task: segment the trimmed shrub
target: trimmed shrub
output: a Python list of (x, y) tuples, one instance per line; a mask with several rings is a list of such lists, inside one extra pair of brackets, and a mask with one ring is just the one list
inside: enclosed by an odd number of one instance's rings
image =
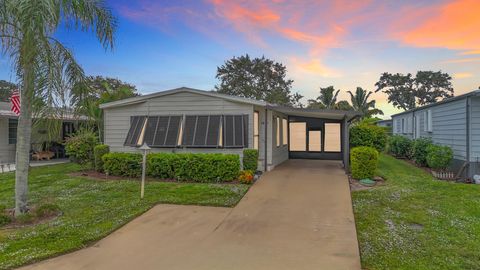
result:
[(248, 170), (244, 170), (240, 172), (240, 176), (238, 178), (239, 182), (245, 184), (252, 184), (254, 179), (254, 175), (253, 171)]
[(103, 155), (102, 159), (104, 164), (104, 168), (105, 172), (111, 175), (131, 177), (139, 177), (141, 174), (141, 169), (142, 155), (135, 153), (118, 153), (114, 152), (112, 153), (108, 153)]
[(249, 170), (255, 172), (257, 171), (258, 164), (258, 160), (259, 154), (258, 150), (254, 149), (247, 149), (243, 150), (243, 169), (245, 170)]
[(240, 173), (240, 160), (238, 155), (232, 154), (205, 154), (201, 153), (197, 154), (178, 154), (179, 158), (176, 160), (174, 168), (175, 178), (180, 181), (212, 182), (234, 181)]
[(147, 174), (152, 177), (164, 179), (175, 179), (175, 167), (178, 162), (179, 156), (178, 154), (170, 153), (156, 153), (154, 154), (149, 154), (147, 157)]
[(364, 146), (359, 146), (361, 147), (356, 147), (351, 150), (350, 158), (351, 160), (351, 167), (352, 177), (356, 179), (372, 178), (375, 174), (377, 168), (378, 162), (378, 152), (375, 148)]
[[(197, 153), (199, 154), (183, 153), (178, 154), (172, 153), (152, 153), (147, 156), (147, 175), (157, 178), (166, 179), (175, 179), (181, 181), (212, 182), (218, 182), (231, 181), (236, 180), (240, 172), (240, 160), (238, 155), (232, 154), (210, 154)], [(108, 153), (103, 156), (104, 167), (105, 171), (112, 175), (132, 177), (139, 177), (141, 174), (141, 164), (142, 158), (141, 154), (129, 153)]]
[(89, 130), (80, 130), (73, 136), (66, 139), (65, 146), (66, 153), (72, 161), (81, 164), (86, 164), (93, 163), (94, 159), (94, 147), (99, 143), (97, 135), (93, 132)]
[(387, 134), (384, 128), (373, 125), (363, 124), (358, 124), (350, 128), (350, 143), (351, 147), (366, 146), (373, 147), (380, 152), (384, 151), (387, 141)]
[(94, 148), (94, 156), (95, 170), (99, 172), (103, 172), (103, 158), (102, 160), (103, 155), (104, 155), (110, 152), (109, 146), (108, 145), (100, 144), (101, 145), (96, 145)]
[(426, 162), (427, 153), (427, 149), (431, 144), (432, 146), (432, 140), (429, 138), (418, 138), (413, 141), (412, 153), (412, 157), (413, 159), (418, 165), (423, 166), (427, 166), (427, 160)]
[(406, 158), (410, 158), (412, 154), (412, 148), (413, 144), (412, 140), (400, 135), (395, 135), (390, 137), (388, 147), (389, 152), (393, 155), (397, 157)]
[(435, 170), (442, 170), (446, 169), (449, 165), (453, 158), (453, 153), (452, 149), (448, 146), (436, 145), (431, 145), (427, 147), (427, 153), (426, 160), (429, 167)]

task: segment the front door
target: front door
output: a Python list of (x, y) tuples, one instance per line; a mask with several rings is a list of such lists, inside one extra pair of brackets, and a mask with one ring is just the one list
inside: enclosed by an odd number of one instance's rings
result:
[(341, 121), (317, 118), (297, 117), (290, 116), (289, 119), (289, 157), (293, 159), (326, 159), (341, 160), (343, 148), (342, 141), (343, 133)]

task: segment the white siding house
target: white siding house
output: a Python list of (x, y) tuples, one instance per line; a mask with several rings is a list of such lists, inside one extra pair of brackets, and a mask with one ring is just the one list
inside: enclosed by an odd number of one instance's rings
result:
[[(343, 160), (348, 167), (348, 154), (349, 150), (347, 129), (349, 122), (359, 115), (355, 112), (323, 110), (296, 109), (279, 106), (260, 101), (183, 87), (108, 103), (100, 105), (104, 112), (105, 129), (104, 134), (106, 143), (113, 152), (136, 152), (139, 145), (144, 142), (151, 147), (153, 152), (176, 152), (233, 153), (242, 157), (244, 149), (249, 148), (259, 149), (259, 170), (270, 170), (279, 164), (293, 157), (298, 158), (312, 158), (335, 159)], [(291, 128), (289, 124), (291, 117), (303, 117), (305, 123), (316, 123), (316, 129), (323, 129), (325, 121), (338, 126), (334, 139), (319, 136), (317, 144), (322, 145), (337, 144), (341, 147), (332, 151), (322, 148), (317, 151), (309, 150), (307, 129), (303, 133), (305, 147), (304, 151), (292, 151), (289, 146)], [(197, 143), (197, 130), (201, 130), (200, 144)], [(163, 138), (161, 143), (156, 142), (158, 137)], [(175, 125), (170, 130), (172, 118)], [(170, 135), (169, 130), (176, 132)], [(211, 141), (209, 145), (202, 143)], [(210, 125), (211, 119), (214, 124)]]
[(405, 136), (412, 139), (423, 137), (430, 137), (434, 143), (450, 146), (454, 153), (454, 159), (451, 169), (456, 172), (460, 171), (463, 167), (463, 176), (470, 177), (480, 173), (480, 167), (478, 163), (480, 156), (480, 90), (476, 90), (463, 95), (444, 100), (440, 102), (400, 113), (392, 116), (393, 122), (393, 134)]

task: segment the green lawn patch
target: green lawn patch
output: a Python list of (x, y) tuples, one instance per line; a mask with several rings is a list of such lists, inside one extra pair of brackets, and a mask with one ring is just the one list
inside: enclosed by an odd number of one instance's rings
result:
[[(140, 185), (138, 181), (128, 180), (114, 180), (110, 181), (92, 180), (81, 177), (74, 177), (69, 174), (81, 169), (78, 165), (71, 163), (44, 167), (32, 168), (29, 182), (30, 194), (30, 204), (39, 205), (46, 203), (57, 205), (62, 213), (59, 217), (40, 224), (12, 229), (0, 229), (0, 269), (7, 269), (78, 249), (86, 246), (110, 233), (158, 203), (206, 205), (231, 207), (238, 203), (248, 189), (248, 185), (234, 184), (222, 185), (218, 184), (175, 183), (163, 182), (147, 182), (144, 200), (140, 200)], [(0, 205), (4, 205), (10, 208), (14, 206), (14, 174), (10, 173), (0, 174)]]
[(378, 173), (386, 180), (384, 185), (368, 190), (356, 191), (352, 193), (357, 230), (360, 245), (362, 265), (365, 269), (479, 269), (480, 265), (480, 186), (476, 185), (455, 183), (436, 180), (423, 170), (415, 167), (402, 160), (398, 160), (390, 156), (380, 155)]

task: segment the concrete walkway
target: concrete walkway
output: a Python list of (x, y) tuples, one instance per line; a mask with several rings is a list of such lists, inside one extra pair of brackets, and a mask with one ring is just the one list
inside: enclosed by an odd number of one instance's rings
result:
[(234, 209), (209, 207), (165, 205), (159, 205), (91, 247), (29, 266), (23, 269), (164, 269), (168, 270), (185, 269), (207, 270), (244, 269), (360, 269), (360, 261), (348, 181), (338, 162), (330, 161), (300, 160), (290, 160), (265, 175), (251, 189), (238, 205)]

